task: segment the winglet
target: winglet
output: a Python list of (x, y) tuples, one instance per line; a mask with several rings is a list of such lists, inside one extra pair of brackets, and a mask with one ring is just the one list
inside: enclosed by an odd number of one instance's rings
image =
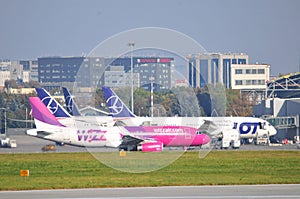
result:
[(136, 117), (122, 101), (109, 87), (102, 87), (103, 93), (107, 104), (113, 117)]
[(29, 97), (30, 104), (32, 109), (32, 114), (34, 118), (40, 121), (51, 125), (62, 126), (63, 126), (49, 110), (42, 102), (39, 98), (40, 97)]
[(81, 114), (76, 103), (74, 101), (70, 93), (67, 88), (63, 87), (62, 87), (64, 95), (66, 106), (66, 110), (67, 108), (68, 113), (74, 116), (81, 116)]
[(55, 100), (45, 89), (41, 88), (36, 88), (36, 90), (37, 94), (40, 99), (45, 105), (52, 113), (55, 117), (60, 118), (67, 118), (72, 116)]

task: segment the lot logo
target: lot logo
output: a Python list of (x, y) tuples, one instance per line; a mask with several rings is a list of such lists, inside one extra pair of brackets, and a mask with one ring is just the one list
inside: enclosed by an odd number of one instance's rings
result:
[(124, 107), (123, 108), (123, 104), (120, 99), (116, 96), (112, 96), (106, 101), (109, 107), (108, 107), (111, 111), (112, 115), (117, 115), (122, 112)]
[(257, 127), (261, 124), (258, 122), (245, 122), (240, 124), (239, 129), (238, 126), (238, 123), (236, 122), (235, 121), (233, 129), (237, 129), (237, 127), (239, 130), (240, 134), (249, 134), (247, 133), (255, 134), (257, 131)]
[(72, 113), (73, 111), (73, 101), (71, 97), (72, 96), (67, 96), (66, 99), (66, 108), (69, 113)]
[(44, 97), (42, 100), (42, 101), (46, 106), (53, 114), (57, 112), (58, 110), (58, 104), (50, 97)]

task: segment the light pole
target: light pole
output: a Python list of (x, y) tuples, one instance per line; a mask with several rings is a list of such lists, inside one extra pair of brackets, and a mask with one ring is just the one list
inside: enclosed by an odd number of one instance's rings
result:
[(151, 93), (151, 99), (150, 97), (151, 101), (151, 117), (153, 117), (154, 108), (153, 103), (154, 105), (153, 100), (153, 84), (154, 78), (152, 75), (149, 79), (151, 83), (150, 85), (151, 87), (150, 91)]
[[(6, 135), (7, 131), (6, 133), (7, 129), (6, 114), (6, 108), (1, 108), (2, 111), (3, 109), (4, 115), (4, 133), (6, 137)], [(2, 133), (2, 132), (1, 131), (1, 133)]]
[(134, 106), (133, 91), (133, 48), (135, 44), (136, 43), (130, 42), (132, 43), (128, 43), (128, 47), (129, 45), (131, 49), (130, 48), (131, 52), (131, 110), (133, 114), (134, 112)]

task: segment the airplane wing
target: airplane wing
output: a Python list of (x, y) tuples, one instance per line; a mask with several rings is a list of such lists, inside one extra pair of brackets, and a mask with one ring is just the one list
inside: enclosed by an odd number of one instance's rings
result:
[(119, 149), (121, 150), (134, 151), (140, 151), (147, 152), (162, 151), (163, 149), (163, 143), (155, 140), (156, 139), (144, 139), (137, 137), (136, 137), (129, 135), (124, 135), (122, 139), (122, 143), (119, 145)]
[(122, 142), (119, 146), (119, 148), (121, 148), (127, 146), (135, 146), (144, 141), (144, 139), (139, 138), (131, 136), (132, 135), (124, 135), (122, 138)]

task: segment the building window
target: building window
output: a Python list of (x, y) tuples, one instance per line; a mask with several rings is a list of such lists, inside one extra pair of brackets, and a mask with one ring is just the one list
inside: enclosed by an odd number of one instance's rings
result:
[(238, 85), (242, 85), (242, 80), (235, 80), (235, 84)]
[(242, 69), (235, 69), (235, 74), (242, 74)]
[(257, 74), (257, 70), (256, 69), (252, 69), (252, 74)]
[(251, 85), (251, 80), (246, 80), (246, 85)]
[(258, 74), (265, 74), (265, 70), (263, 69), (258, 69)]
[(246, 64), (246, 59), (238, 59), (238, 64)]
[(246, 74), (251, 74), (251, 69), (246, 69)]
[(258, 85), (265, 85), (265, 81), (263, 80), (258, 80)]

